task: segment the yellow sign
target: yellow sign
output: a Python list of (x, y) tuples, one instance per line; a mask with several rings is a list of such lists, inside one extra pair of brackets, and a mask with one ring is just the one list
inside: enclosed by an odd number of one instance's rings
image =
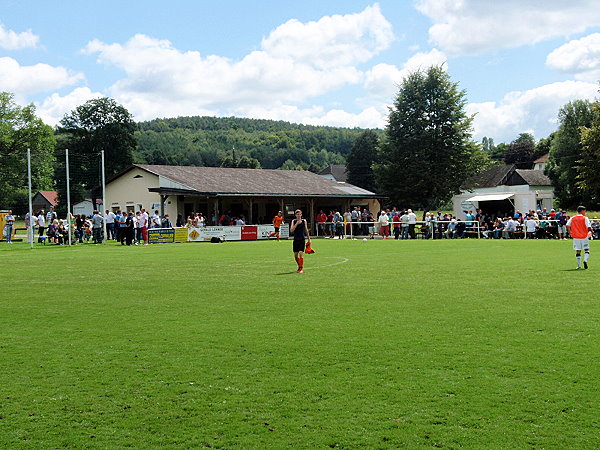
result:
[(186, 228), (175, 228), (174, 242), (177, 243), (188, 242), (188, 229)]
[(192, 230), (188, 236), (194, 240), (198, 239), (199, 235), (199, 234), (196, 230)]
[(0, 238), (3, 238), (5, 233), (5, 232), (4, 228), (6, 224), (5, 221), (5, 216), (8, 214), (5, 212), (0, 212)]

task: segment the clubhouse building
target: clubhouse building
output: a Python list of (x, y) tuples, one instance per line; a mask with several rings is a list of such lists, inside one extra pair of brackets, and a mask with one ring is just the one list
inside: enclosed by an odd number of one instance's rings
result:
[(294, 210), (301, 209), (312, 222), (319, 210), (337, 210), (341, 212), (356, 206), (374, 211), (379, 209), (381, 196), (356, 186), (327, 179), (308, 171), (254, 169), (155, 165), (135, 164), (106, 182), (106, 210), (136, 211), (144, 208), (149, 211), (159, 210), (161, 215), (169, 214), (173, 224), (180, 214), (184, 219), (193, 212), (200, 212), (208, 218), (213, 219), (225, 213), (235, 216), (243, 216), (248, 224), (270, 223), (274, 215), (281, 210), (286, 218), (292, 217)]

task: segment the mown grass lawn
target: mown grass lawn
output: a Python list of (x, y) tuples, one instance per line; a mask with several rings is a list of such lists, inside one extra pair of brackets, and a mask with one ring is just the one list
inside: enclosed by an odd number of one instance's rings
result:
[(600, 434), (600, 344), (600, 303), (598, 293), (600, 258), (591, 257), (589, 271), (577, 271), (570, 241), (356, 241), (318, 240), (314, 246), (317, 253), (306, 257), (306, 274), (295, 274), (290, 242), (247, 242), (216, 244), (169, 244), (144, 247), (92, 246), (28, 248), (27, 244), (0, 245), (0, 448), (164, 447), (267, 448), (393, 448), (397, 447), (494, 448), (597, 448)]

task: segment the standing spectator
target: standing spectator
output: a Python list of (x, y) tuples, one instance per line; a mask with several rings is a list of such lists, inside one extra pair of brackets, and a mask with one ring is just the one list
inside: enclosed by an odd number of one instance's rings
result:
[(417, 217), (415, 213), (410, 209), (408, 209), (409, 225), (409, 232), (411, 239), (415, 239), (416, 237), (415, 229)]
[(42, 209), (37, 216), (38, 234), (38, 243), (42, 243), (45, 239), (44, 235), (45, 225), (46, 225), (44, 212)]
[(135, 214), (134, 219), (134, 227), (135, 231), (134, 236), (134, 241), (135, 245), (138, 245), (142, 240), (143, 239), (140, 225), (141, 223), (141, 211), (137, 211)]
[(394, 239), (398, 240), (400, 236), (401, 226), (401, 220), (400, 215), (397, 211), (392, 219), (393, 225), (393, 227)]
[(145, 209), (143, 208), (142, 208), (140, 216), (140, 222), (139, 227), (141, 232), (141, 236), (144, 242), (144, 245), (148, 245), (148, 233), (149, 217)]
[(160, 215), (158, 210), (155, 210), (153, 215), (151, 217), (151, 222), (150, 227), (153, 228), (161, 228), (162, 222)]
[(380, 234), (382, 235), (383, 239), (387, 239), (389, 236), (389, 219), (387, 214), (385, 210), (382, 210), (379, 216), (378, 220), (380, 228)]
[(558, 223), (557, 221), (558, 229), (558, 238), (561, 240), (566, 240), (567, 230), (566, 223), (567, 225), (568, 218), (567, 214), (563, 211), (565, 210), (560, 209), (558, 215), (557, 213), (557, 217)]
[(184, 225), (183, 219), (183, 215), (182, 214), (178, 214), (177, 216), (176, 225), (178, 227), (183, 227)]
[(119, 215), (118, 226), (118, 230), (119, 242), (123, 245), (125, 244), (127, 235), (127, 218), (128, 216), (126, 211), (124, 211)]
[(409, 237), (409, 227), (410, 217), (407, 211), (403, 211), (403, 215), (401, 217), (401, 239), (408, 239)]
[(336, 236), (341, 239), (343, 236), (344, 219), (342, 215), (341, 215), (339, 211), (336, 211), (334, 215), (335, 233)]
[(349, 234), (350, 228), (352, 226), (351, 224), (352, 218), (352, 214), (349, 209), (343, 214), (343, 215), (345, 226), (344, 234)]
[(353, 223), (352, 226), (353, 233), (354, 235), (358, 235), (360, 231), (360, 227), (359, 222), (361, 220), (361, 216), (360, 207), (356, 207), (352, 210), (351, 214), (351, 218)]
[(532, 215), (528, 215), (526, 220), (525, 223), (526, 232), (526, 236), (528, 239), (532, 239), (536, 238), (537, 231), (539, 227), (539, 223), (534, 219)]
[(77, 215), (75, 219), (75, 236), (79, 243), (83, 243), (83, 240), (85, 232), (84, 230), (85, 226), (85, 218), (81, 215), (83, 214), (77, 214)]
[(8, 212), (6, 216), (5, 215), (6, 229), (6, 241), (8, 244), (12, 244), (12, 237), (15, 219), (13, 215), (12, 214), (12, 210), (8, 210)]
[(518, 221), (513, 217), (508, 220), (504, 229), (504, 237), (510, 239), (514, 237), (514, 233), (517, 231), (517, 227)]
[(49, 209), (49, 210), (46, 214), (46, 221), (48, 225), (52, 224), (57, 217), (53, 207), (51, 205)]
[(320, 210), (320, 211), (316, 218), (317, 226), (317, 233), (322, 236), (325, 236), (326, 232), (326, 228), (327, 216), (323, 211), (324, 210)]
[(97, 244), (101, 244), (103, 240), (103, 233), (102, 226), (103, 228), (104, 219), (102, 215), (100, 214), (98, 210), (95, 210), (92, 219), (92, 227), (93, 243)]
[(126, 244), (127, 246), (131, 246), (134, 241), (136, 232), (136, 220), (132, 211), (130, 211), (126, 219)]
[(105, 216), (104, 218), (106, 223), (107, 231), (107, 240), (114, 240), (116, 239), (115, 234), (115, 220), (116, 216), (112, 211), (106, 210), (105, 211)]
[(327, 217), (327, 223), (328, 221), (327, 227), (327, 231), (330, 237), (333, 237), (335, 233), (335, 229), (334, 218), (335, 216), (333, 211), (330, 211)]

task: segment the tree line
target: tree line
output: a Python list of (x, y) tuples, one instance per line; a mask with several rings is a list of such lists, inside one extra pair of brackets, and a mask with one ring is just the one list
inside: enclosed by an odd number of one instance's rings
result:
[(0, 92), (0, 207), (10, 208), (20, 215), (27, 210), (27, 171), (26, 150), (31, 148), (33, 190), (58, 190), (60, 200), (66, 199), (65, 150), (69, 149), (71, 203), (100, 196), (100, 152), (104, 150), (107, 180), (134, 163), (304, 170), (318, 171), (331, 164), (347, 164), (348, 182), (386, 196), (391, 204), (416, 208), (433, 209), (445, 204), (460, 191), (466, 179), (495, 164), (514, 164), (519, 168), (531, 168), (535, 159), (549, 152), (549, 160), (546, 171), (553, 184), (558, 205), (569, 209), (582, 202), (591, 208), (600, 208), (600, 107), (598, 101), (577, 100), (564, 105), (558, 113), (559, 127), (551, 135), (536, 142), (532, 134), (522, 133), (509, 143), (495, 144), (493, 138), (485, 137), (478, 143), (472, 139), (472, 117), (465, 112), (466, 95), (440, 66), (411, 73), (401, 84), (389, 113), (385, 130), (371, 130), (302, 125), (279, 121), (237, 118), (185, 117), (158, 119), (136, 123), (126, 109), (111, 98), (93, 99), (67, 113), (54, 129), (44, 123), (36, 116), (34, 104), (23, 107), (16, 104), (12, 93)]

